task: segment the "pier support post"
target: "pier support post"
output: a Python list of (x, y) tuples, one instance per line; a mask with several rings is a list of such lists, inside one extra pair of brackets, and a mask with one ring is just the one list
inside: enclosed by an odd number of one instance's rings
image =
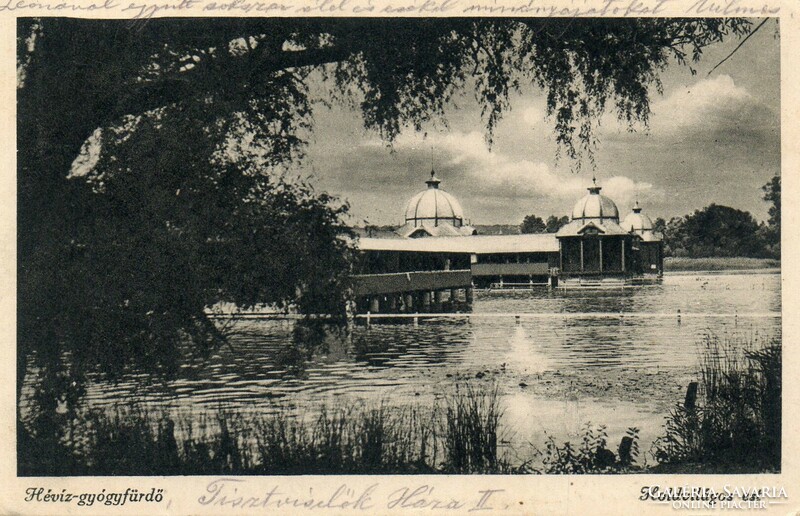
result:
[(355, 320), (355, 316), (358, 312), (357, 304), (355, 300), (351, 299), (345, 302), (345, 311), (348, 330), (352, 328)]
[(421, 294), (421, 304), (424, 311), (428, 311), (430, 309), (431, 301), (431, 295), (430, 291), (426, 291)]
[(465, 294), (466, 302), (471, 304), (473, 301), (473, 288), (471, 287), (466, 287), (465, 290)]
[(411, 313), (413, 312), (414, 304), (414, 297), (412, 293), (405, 293), (404, 296), (404, 311), (407, 313)]
[(442, 291), (440, 290), (436, 290), (438, 291), (434, 291), (434, 309), (437, 313), (442, 311)]

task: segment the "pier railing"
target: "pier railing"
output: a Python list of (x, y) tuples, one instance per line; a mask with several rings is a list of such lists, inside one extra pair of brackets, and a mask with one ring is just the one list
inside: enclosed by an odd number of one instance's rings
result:
[(540, 262), (536, 263), (476, 263), (471, 265), (472, 276), (526, 276), (531, 275), (542, 276), (546, 276), (551, 272), (547, 262)]
[(455, 288), (465, 288), (471, 286), (471, 270), (439, 271), (424, 271), (382, 274), (365, 274), (352, 276), (353, 293), (357, 296), (365, 296), (420, 291), (434, 291)]
[(525, 319), (604, 319), (669, 318), (678, 320), (704, 318), (731, 318), (736, 321), (743, 319), (782, 318), (782, 312), (727, 312), (721, 313), (705, 312), (695, 312), (683, 313), (679, 310), (675, 312), (565, 312), (543, 313), (524, 313), (483, 312), (479, 313), (471, 312), (445, 313), (374, 313), (356, 314), (356, 318), (370, 321), (378, 319), (433, 319), (440, 318), (469, 320), (482, 318), (511, 319), (518, 321)]

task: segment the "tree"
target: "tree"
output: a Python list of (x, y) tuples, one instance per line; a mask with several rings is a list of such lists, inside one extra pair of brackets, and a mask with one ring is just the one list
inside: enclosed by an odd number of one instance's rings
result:
[(776, 258), (780, 258), (781, 222), (781, 179), (779, 175), (776, 175), (766, 184), (762, 188), (764, 194), (762, 199), (773, 204), (768, 211), (769, 217), (767, 226), (764, 231), (764, 238), (770, 248), (770, 254)]
[(537, 233), (543, 233), (546, 229), (546, 225), (543, 219), (535, 215), (531, 214), (526, 216), (520, 226), (520, 231), (522, 234)]
[(684, 221), (684, 217), (673, 217), (667, 222), (665, 222), (663, 231), (664, 255), (667, 256), (682, 257), (687, 256), (688, 252), (682, 246), (683, 243), (681, 234)]
[(762, 188), (764, 193), (763, 198), (766, 202), (771, 202), (772, 204), (768, 211), (769, 217), (768, 224), (780, 229), (781, 217), (781, 179), (779, 175), (776, 175), (766, 184)]
[[(329, 88), (328, 100), (347, 102), (362, 113), (365, 125), (391, 143), (404, 127), (421, 130), (428, 121), (443, 118), (444, 108), (458, 91), (471, 84), (482, 107), (488, 144), (508, 104), (508, 95), (525, 80), (545, 91), (559, 146), (571, 159), (592, 154), (596, 121), (609, 106), (628, 124), (647, 123), (651, 88), (660, 89), (658, 74), (672, 58), (683, 64), (699, 58), (705, 46), (748, 31), (750, 23), (737, 19), (602, 19), (581, 21), (554, 19), (218, 19), (205, 21), (200, 31), (197, 20), (160, 19), (133, 26), (124, 21), (46, 18), (18, 20), (17, 38), (18, 74), (18, 388), (22, 385), (29, 358), (58, 379), (45, 406), (52, 408), (64, 396), (63, 385), (76, 385), (81, 370), (118, 370), (133, 360), (145, 367), (170, 369), (185, 341), (202, 350), (223, 342), (204, 310), (216, 301), (294, 305), (302, 313), (341, 312), (349, 248), (342, 217), (347, 207), (280, 173), (281, 167), (302, 161), (303, 146), (313, 124), (310, 74)], [(70, 368), (60, 361), (65, 352), (74, 356)]]
[(666, 230), (667, 224), (666, 220), (660, 217), (654, 221), (653, 228), (654, 232), (658, 233), (662, 235), (664, 234)]
[(677, 217), (670, 220), (664, 232), (665, 252), (672, 256), (707, 257), (762, 257), (765, 253), (764, 243), (760, 237), (760, 226), (751, 213), (724, 206), (713, 204), (684, 217)]
[[(130, 69), (129, 90), (146, 77), (147, 53), (157, 55), (153, 40), (140, 48), (134, 40), (118, 43), (110, 31), (121, 27), (116, 23), (89, 27), (95, 38), (107, 35), (118, 63), (101, 51), (101, 59), (113, 60), (93, 68), (87, 87), (98, 99), (83, 98), (78, 73), (71, 64), (81, 54), (86, 34), (63, 27), (79, 28), (75, 21), (47, 20), (33, 27), (34, 50), (25, 60), (20, 88), (20, 224), (18, 368), (18, 397), (29, 358), (35, 357), (40, 380), (36, 394), (39, 428), (55, 429), (47, 421), (61, 402), (74, 410), (85, 374), (96, 370), (114, 377), (130, 366), (143, 368), (147, 373), (175, 373), (182, 355), (205, 353), (225, 343), (225, 337), (208, 317), (208, 308), (223, 300), (244, 308), (265, 302), (306, 314), (328, 313), (342, 320), (344, 316), (351, 234), (341, 219), (348, 207), (303, 182), (276, 174), (276, 166), (298, 159), (302, 142), (297, 135), (308, 123), (309, 112), (300, 75), (277, 73), (262, 82), (258, 98), (235, 109), (230, 96), (221, 91), (221, 99), (176, 104), (167, 102), (96, 128), (77, 155), (60, 152), (76, 137), (65, 118), (75, 115), (77, 127), (89, 127), (117, 106), (99, 90), (106, 86), (118, 94), (126, 89), (107, 77), (125, 71), (124, 48), (143, 53)], [(85, 113), (68, 97), (72, 94), (87, 104)], [(46, 95), (55, 97), (55, 109), (47, 109)], [(236, 147), (249, 138), (256, 138), (244, 151)], [(98, 118), (85, 121), (86, 114), (95, 112)]]
[(560, 228), (569, 223), (569, 216), (563, 216), (559, 218), (553, 215), (548, 217), (546, 224), (546, 232), (551, 233), (556, 233)]

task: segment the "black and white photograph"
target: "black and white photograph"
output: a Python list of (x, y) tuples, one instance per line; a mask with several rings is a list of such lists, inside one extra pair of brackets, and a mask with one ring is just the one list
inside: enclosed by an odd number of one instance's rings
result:
[[(240, 514), (320, 508), (378, 514), (409, 512), (547, 514), (490, 488), (461, 501), (417, 486), (413, 478), (483, 478), (648, 477), (632, 495), (628, 509), (780, 509), (800, 493), (775, 482), (786, 466), (784, 403), (781, 231), (781, 25), (779, 17), (499, 17), (477, 10), (454, 17), (152, 17), (99, 19), (52, 16), (16, 18), (16, 315), (15, 378), (16, 475), (29, 487), (22, 498), (33, 505), (58, 496), (57, 513), (124, 504), (130, 511), (170, 511), (159, 483), (74, 493), (52, 480), (121, 477), (191, 477), (199, 512), (235, 509)], [(284, 487), (314, 476), (376, 479), (398, 475), (409, 479), (396, 488), (346, 488), (278, 493), (271, 478), (284, 478)], [(745, 488), (685, 497), (662, 486), (685, 486), (681, 475), (702, 475), (714, 488), (716, 475), (767, 475), (755, 496)]]

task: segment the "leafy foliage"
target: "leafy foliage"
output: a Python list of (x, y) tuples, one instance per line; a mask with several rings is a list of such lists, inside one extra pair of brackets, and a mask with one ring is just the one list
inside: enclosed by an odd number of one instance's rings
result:
[(546, 223), (542, 218), (535, 215), (527, 215), (520, 226), (520, 231), (522, 234), (537, 233), (541, 233), (545, 232), (546, 228)]
[(697, 59), (706, 45), (749, 31), (749, 22), (737, 19), (673, 19), (589, 20), (580, 23), (557, 19), (209, 19), (199, 31), (196, 20), (154, 19), (134, 27), (121, 20), (19, 19), (17, 27), (18, 99), (18, 279), (19, 305), (17, 386), (22, 387), (29, 358), (52, 373), (46, 410), (74, 395), (63, 393), (63, 386), (78, 385), (82, 374), (93, 368), (112, 372), (132, 360), (149, 369), (174, 369), (181, 341), (194, 342), (202, 351), (223, 341), (202, 310), (220, 300), (247, 306), (263, 302), (296, 306), (301, 313), (340, 311), (348, 265), (347, 232), (341, 221), (346, 209), (331, 197), (285, 175), (285, 167), (300, 162), (313, 119), (310, 84), (321, 77), (331, 100), (350, 103), (362, 113), (365, 125), (391, 143), (406, 125), (421, 131), (429, 121), (443, 121), (444, 108), (462, 88), (473, 88), (482, 108), (488, 143), (508, 104), (508, 95), (525, 80), (545, 90), (558, 142), (571, 159), (592, 152), (594, 123), (609, 105), (629, 124), (648, 121), (650, 88), (660, 89), (658, 74), (672, 57), (681, 62)]
[(654, 221), (653, 228), (654, 232), (661, 235), (665, 235), (667, 226), (667, 221), (663, 218), (659, 217)]
[(444, 436), (445, 458), (444, 469), (449, 472), (460, 473), (474, 472), (487, 473), (500, 470), (500, 458), (498, 454), (498, 429), (503, 410), (500, 406), (497, 386), (488, 392), (474, 388), (468, 384), (461, 393), (456, 385), (456, 392), (447, 402), (443, 432)]
[(772, 226), (778, 227), (777, 228), (780, 233), (781, 214), (781, 177), (777, 174), (766, 184), (762, 188), (764, 194), (763, 199), (773, 205), (768, 209), (769, 217), (768, 223)]
[(621, 444), (619, 458), (607, 447), (607, 432), (604, 424), (597, 427), (587, 423), (584, 428), (580, 445), (576, 447), (569, 442), (559, 446), (551, 436), (547, 441), (543, 456), (544, 474), (571, 474), (614, 473), (625, 472), (632, 468), (638, 456), (639, 451), (638, 440), (638, 428), (629, 428), (623, 441), (629, 443), (629, 449), (623, 451)]
[(213, 416), (154, 414), (137, 409), (116, 409), (109, 414), (100, 410), (86, 410), (65, 418), (64, 431), (59, 437), (21, 430), (19, 473), (24, 476), (61, 475), (292, 474), (352, 474), (487, 473), (504, 474), (529, 472), (528, 463), (514, 464), (498, 450), (501, 411), (496, 390), (468, 387), (451, 394), (443, 400), (444, 406), (395, 408), (383, 406), (322, 407), (314, 418), (304, 418), (302, 414), (282, 410), (276, 413), (251, 417), (221, 412)]
[(725, 206), (713, 204), (684, 217), (672, 218), (664, 229), (665, 254), (672, 256), (705, 257), (769, 257), (769, 252), (763, 239), (763, 230), (755, 219), (750, 213)]
[(569, 216), (556, 217), (555, 215), (550, 215), (546, 221), (535, 215), (531, 214), (526, 216), (520, 226), (520, 232), (524, 234), (527, 233), (556, 233), (558, 230), (569, 222)]
[(773, 205), (768, 209), (769, 217), (768, 224), (758, 223), (750, 213), (725, 206), (713, 204), (684, 217), (676, 217), (667, 222), (661, 217), (654, 222), (654, 230), (664, 236), (666, 256), (698, 258), (703, 257), (729, 257), (780, 258), (780, 197), (780, 176), (774, 176), (771, 181), (762, 187), (764, 194), (763, 199)]
[(551, 214), (546, 221), (546, 232), (551, 233), (556, 233), (560, 228), (569, 223), (569, 217), (567, 216), (557, 217)]
[(781, 177), (777, 174), (766, 184), (762, 188), (764, 193), (763, 200), (772, 204), (768, 211), (769, 216), (768, 225), (763, 232), (763, 237), (770, 248), (770, 253), (776, 257), (780, 257), (781, 229)]

